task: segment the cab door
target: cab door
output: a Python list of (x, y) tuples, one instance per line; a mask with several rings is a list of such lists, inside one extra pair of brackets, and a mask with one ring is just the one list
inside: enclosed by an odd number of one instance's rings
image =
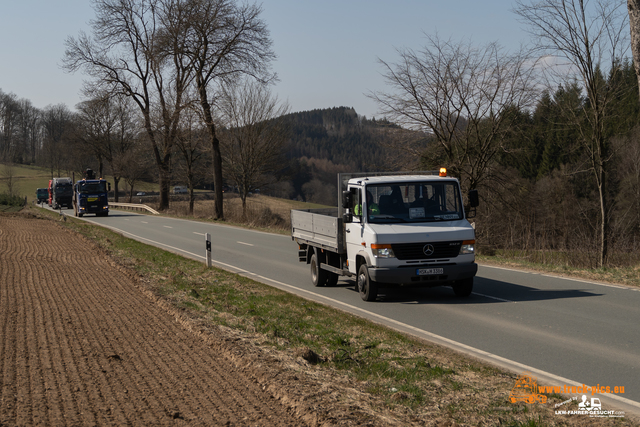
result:
[(356, 209), (357, 206), (362, 207), (362, 188), (358, 187), (353, 187), (354, 191), (352, 195), (350, 203), (348, 207), (350, 213), (352, 213), (352, 221), (345, 224), (345, 241), (347, 249), (348, 268), (351, 273), (356, 274), (356, 255), (362, 250), (363, 246), (362, 246), (364, 231), (364, 218), (362, 213), (362, 209)]

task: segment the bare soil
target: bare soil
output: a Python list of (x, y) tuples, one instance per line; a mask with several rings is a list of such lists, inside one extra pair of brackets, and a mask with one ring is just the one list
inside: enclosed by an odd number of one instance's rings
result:
[(90, 242), (50, 220), (30, 218), (20, 214), (0, 214), (0, 426), (102, 426), (106, 425), (159, 426), (189, 425), (222, 426), (387, 425), (382, 418), (339, 404), (333, 390), (317, 388), (311, 379), (299, 377), (281, 370), (276, 359), (266, 360), (222, 330), (200, 327), (145, 288), (137, 277), (115, 263)]

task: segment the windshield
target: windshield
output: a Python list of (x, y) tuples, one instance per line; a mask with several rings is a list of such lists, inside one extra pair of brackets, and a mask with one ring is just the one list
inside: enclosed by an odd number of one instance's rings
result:
[(441, 182), (421, 182), (393, 184), (367, 185), (367, 196), (371, 201), (368, 208), (368, 219), (370, 223), (417, 222), (452, 220), (464, 219), (463, 210), (457, 182), (451, 181)]
[(79, 192), (83, 194), (90, 194), (103, 193), (107, 192), (106, 186), (106, 182), (80, 182), (78, 185)]
[(61, 183), (63, 184), (58, 184), (55, 186), (55, 190), (56, 194), (71, 194), (72, 192), (72, 184), (70, 183)]

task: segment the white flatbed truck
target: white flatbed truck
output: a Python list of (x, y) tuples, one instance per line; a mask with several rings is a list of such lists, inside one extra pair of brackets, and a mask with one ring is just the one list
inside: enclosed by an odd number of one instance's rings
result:
[[(291, 210), (292, 238), (299, 246), (299, 260), (310, 265), (313, 286), (334, 286), (341, 276), (356, 276), (356, 288), (364, 301), (376, 301), (379, 288), (402, 286), (451, 286), (457, 296), (464, 297), (471, 294), (477, 267), (475, 260), (475, 230), (467, 219), (459, 182), (456, 178), (447, 176), (445, 169), (433, 172), (410, 172), (338, 174), (338, 208)], [(469, 191), (467, 209), (474, 213), (478, 204), (478, 191)]]

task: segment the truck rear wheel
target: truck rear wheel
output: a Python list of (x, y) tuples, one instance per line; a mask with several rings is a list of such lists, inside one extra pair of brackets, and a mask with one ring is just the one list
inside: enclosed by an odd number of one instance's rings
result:
[(320, 264), (318, 261), (317, 255), (314, 253), (310, 260), (310, 265), (311, 277), (313, 285), (317, 287), (325, 286), (327, 282), (327, 278), (328, 272), (320, 268)]
[(326, 286), (331, 287), (336, 286), (337, 283), (339, 279), (339, 275), (335, 273), (331, 272), (326, 272), (327, 274), (327, 279)]
[(457, 297), (468, 297), (472, 292), (474, 279), (473, 277), (458, 281), (452, 286), (454, 292)]
[(360, 267), (358, 273), (357, 279), (357, 283), (358, 291), (362, 300), (367, 301), (375, 301), (377, 297), (378, 291), (378, 283), (370, 279), (367, 265), (363, 263)]

